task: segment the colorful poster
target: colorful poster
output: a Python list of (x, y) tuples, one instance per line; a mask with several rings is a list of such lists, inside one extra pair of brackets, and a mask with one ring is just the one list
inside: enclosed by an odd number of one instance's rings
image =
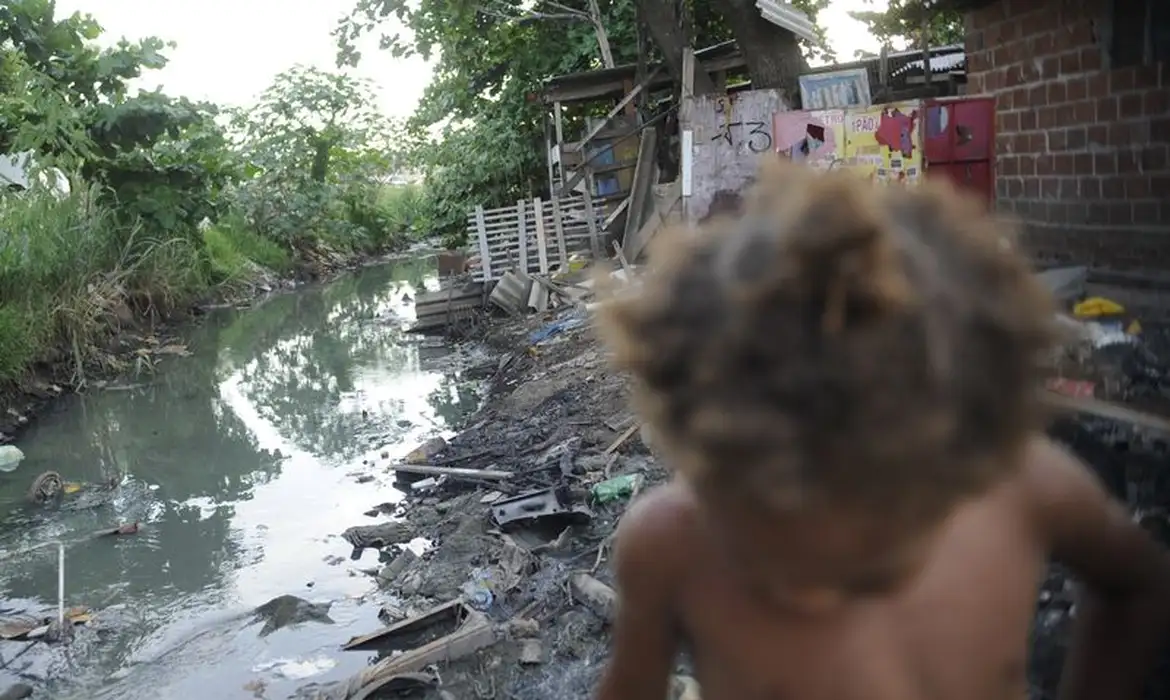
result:
[(844, 117), (844, 133), (843, 166), (880, 184), (916, 184), (923, 177), (923, 164), (920, 120), (924, 113), (919, 102), (906, 102), (881, 105), (868, 108), (846, 110)]
[(773, 118), (773, 142), (778, 153), (792, 161), (823, 170), (831, 169), (842, 161), (844, 142), (844, 132), (845, 112), (841, 110), (825, 110), (821, 111), (793, 111), (776, 113)]

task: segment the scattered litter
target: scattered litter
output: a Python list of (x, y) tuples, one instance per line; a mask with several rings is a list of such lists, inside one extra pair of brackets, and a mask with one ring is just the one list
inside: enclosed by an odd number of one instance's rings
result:
[(547, 488), (496, 501), (492, 505), (493, 519), (501, 529), (517, 529), (536, 525), (538, 521), (547, 521), (554, 518), (562, 525), (557, 530), (558, 535), (565, 523), (584, 522), (592, 518), (592, 514), (586, 507), (579, 505), (565, 505), (566, 495), (564, 489)]
[(492, 589), (491, 573), (480, 567), (472, 571), (470, 580), (462, 586), (462, 591), (468, 605), (479, 611), (487, 611), (495, 601), (495, 595)]
[(629, 497), (637, 490), (641, 483), (642, 475), (638, 473), (633, 473), (611, 478), (593, 485), (591, 492), (594, 499), (600, 503), (607, 503)]
[(550, 323), (539, 329), (531, 334), (528, 339), (529, 345), (533, 346), (538, 345), (552, 336), (577, 327), (585, 323), (585, 319), (578, 317), (570, 317)]
[(299, 660), (282, 658), (259, 663), (252, 667), (251, 672), (256, 673), (270, 673), (279, 677), (292, 680), (301, 680), (325, 673), (336, 666), (336, 661), (325, 656), (319, 655), (312, 658)]
[(102, 530), (95, 533), (94, 537), (117, 536), (136, 534), (139, 530), (139, 522), (124, 524), (111, 529)]
[(1075, 318), (1082, 319), (1099, 318), (1103, 316), (1118, 316), (1125, 313), (1124, 307), (1114, 301), (1101, 297), (1090, 297), (1073, 305), (1073, 314)]
[(0, 472), (13, 472), (24, 458), (24, 454), (19, 448), (14, 445), (0, 445)]
[(570, 576), (570, 586), (574, 595), (591, 610), (607, 622), (613, 622), (617, 604), (617, 594), (612, 588), (586, 573), (578, 572)]
[(543, 663), (543, 649), (539, 639), (529, 639), (520, 640), (519, 663), (523, 665), (537, 665)]
[(448, 443), (442, 437), (435, 437), (428, 440), (407, 454), (403, 460), (406, 464), (417, 465), (424, 465), (430, 463), (433, 458), (448, 449)]

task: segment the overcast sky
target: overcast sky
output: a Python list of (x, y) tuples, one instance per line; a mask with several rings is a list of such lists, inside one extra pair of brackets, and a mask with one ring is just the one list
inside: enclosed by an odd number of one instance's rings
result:
[[(68, 14), (78, 10), (94, 15), (107, 31), (108, 39), (156, 36), (178, 44), (168, 55), (171, 61), (165, 69), (149, 73), (141, 85), (149, 89), (161, 85), (166, 92), (228, 105), (249, 105), (277, 74), (297, 63), (333, 68), (336, 48), (330, 33), (339, 19), (353, 7), (353, 0), (100, 0), (57, 0), (58, 13)], [(429, 80), (429, 68), (420, 58), (396, 59), (370, 45), (356, 74), (371, 79), (379, 89), (383, 109), (392, 116), (409, 116)], [(854, 49), (878, 50), (864, 26), (848, 17), (848, 10), (869, 8), (862, 0), (833, 0), (832, 6), (819, 18), (841, 60), (852, 60)], [(885, 7), (885, 0), (876, 0), (873, 6)]]

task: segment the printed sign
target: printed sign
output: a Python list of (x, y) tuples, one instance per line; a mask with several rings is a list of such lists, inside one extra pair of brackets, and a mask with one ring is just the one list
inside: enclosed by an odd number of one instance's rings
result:
[(871, 96), (867, 70), (863, 68), (854, 68), (828, 72), (804, 75), (799, 78), (802, 106), (806, 110), (816, 110), (839, 109), (867, 107), (871, 105)]

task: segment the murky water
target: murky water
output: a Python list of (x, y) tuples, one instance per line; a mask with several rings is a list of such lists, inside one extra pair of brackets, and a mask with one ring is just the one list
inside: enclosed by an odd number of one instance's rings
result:
[[(244, 698), (262, 683), (269, 699), (286, 697), (303, 682), (346, 677), (370, 661), (367, 655), (337, 651), (349, 637), (378, 628), (371, 579), (355, 570), (376, 566), (376, 552), (368, 549), (361, 561), (349, 561), (350, 546), (336, 536), (348, 526), (376, 522), (362, 512), (399, 497), (384, 466), (477, 407), (479, 388), (461, 378), (459, 360), (468, 354), (401, 332), (412, 316), (412, 299), (420, 285), (434, 286), (432, 260), (410, 260), (367, 269), (331, 284), (273, 298), (251, 310), (219, 313), (189, 334), (190, 357), (170, 361), (138, 388), (100, 391), (70, 401), (38, 423), (20, 443), (28, 457), (15, 473), (0, 474), (0, 551), (11, 556), (0, 561), (0, 608), (52, 616), (56, 606), (57, 568), (54, 550), (12, 554), (25, 547), (57, 539), (66, 543), (66, 604), (93, 607), (97, 618), (69, 646), (37, 646), (15, 659), (27, 644), (0, 640), (0, 691), (22, 674), (52, 698)], [(282, 593), (332, 603), (333, 625), (309, 623), (261, 638), (247, 611)], [(43, 511), (23, 504), (32, 477), (46, 470), (58, 470), (65, 480), (92, 484), (119, 481), (111, 498), (89, 488), (67, 499), (65, 510)], [(136, 536), (93, 538), (93, 532), (137, 521), (143, 525)], [(70, 509), (93, 498), (100, 506)]]

